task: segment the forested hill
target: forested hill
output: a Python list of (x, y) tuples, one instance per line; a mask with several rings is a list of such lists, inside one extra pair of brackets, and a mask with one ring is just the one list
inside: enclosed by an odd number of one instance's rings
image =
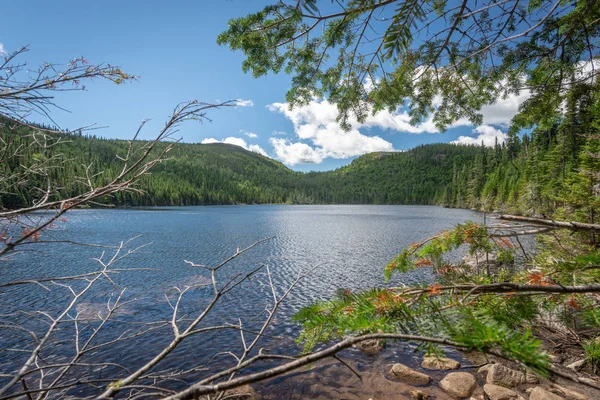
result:
[[(277, 161), (234, 145), (222, 144), (182, 144), (175, 145), (164, 162), (158, 164), (137, 185), (143, 192), (120, 192), (102, 201), (120, 206), (169, 205), (188, 205), (274, 203), (302, 204), (325, 203), (420, 204), (440, 204), (456, 174), (474, 162), (478, 154), (487, 151), (479, 147), (442, 144), (421, 146), (407, 152), (367, 154), (354, 160), (351, 164), (334, 171), (303, 173), (293, 171)], [(82, 189), (86, 166), (91, 165), (89, 174), (96, 185), (114, 177), (123, 166), (118, 157), (124, 156), (128, 142), (75, 135), (60, 134), (60, 143), (46, 149), (34, 143), (31, 129), (23, 126), (9, 131), (9, 124), (5, 121), (1, 137), (14, 149), (20, 148), (21, 156), (0, 165), (2, 175), (0, 201), (3, 208), (23, 207), (42, 194), (35, 188), (43, 187), (44, 178), (41, 173), (24, 185), (7, 179), (20, 162), (29, 165), (40, 164), (40, 159), (51, 160), (53, 165), (45, 171), (58, 186), (61, 196), (72, 196)]]
[(479, 147), (447, 144), (433, 144), (420, 146), (405, 152), (371, 153), (358, 158), (349, 165), (330, 172), (307, 174), (307, 178), (320, 179), (331, 188), (330, 197), (324, 197), (325, 202), (342, 203), (407, 204), (442, 204), (446, 187), (453, 182), (454, 171), (461, 170), (474, 162), (478, 154), (487, 151)]
[[(236, 146), (224, 144), (175, 144), (165, 161), (156, 165), (136, 186), (142, 191), (121, 192), (100, 201), (121, 206), (238, 204), (268, 203), (313, 204), (349, 203), (354, 204), (436, 204), (456, 207), (501, 210), (525, 214), (548, 215), (571, 204), (580, 204), (584, 210), (599, 201), (596, 177), (600, 167), (597, 114), (579, 111), (574, 105), (567, 116), (536, 128), (528, 135), (511, 135), (506, 143), (490, 147), (444, 144), (424, 145), (405, 152), (367, 154), (334, 171), (303, 173), (293, 171), (279, 162)], [(61, 140), (45, 149), (39, 134), (34, 141), (33, 129), (23, 126), (10, 129), (11, 123), (1, 121), (1, 139), (8, 145), (0, 163), (0, 206), (4, 208), (24, 207), (45, 194), (40, 189), (52, 181), (62, 198), (80, 193), (86, 189), (86, 165), (93, 184), (98, 185), (114, 178), (123, 167), (119, 158), (124, 156), (129, 142), (76, 135), (52, 135), (51, 141)], [(32, 174), (26, 182), (11, 178), (21, 165), (30, 167)], [(158, 145), (158, 152), (167, 144)], [(581, 115), (594, 115), (586, 119)]]

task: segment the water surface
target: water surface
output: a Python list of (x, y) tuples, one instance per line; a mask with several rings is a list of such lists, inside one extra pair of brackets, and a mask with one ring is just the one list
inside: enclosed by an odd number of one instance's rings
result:
[[(259, 206), (171, 207), (163, 208), (100, 210), (75, 210), (41, 239), (65, 240), (110, 246), (132, 239), (125, 247), (132, 249), (145, 245), (118, 262), (114, 268), (141, 268), (150, 270), (125, 272), (112, 276), (114, 284), (104, 281), (86, 296), (78, 310), (81, 318), (93, 318), (96, 309), (100, 310), (125, 287), (124, 299), (138, 301), (120, 311), (107, 335), (147, 323), (169, 319), (172, 311), (164, 296), (174, 299), (178, 289), (208, 281), (209, 274), (201, 268), (194, 268), (183, 261), (213, 266), (243, 248), (261, 239), (274, 237), (237, 258), (218, 273), (221, 282), (262, 265), (269, 265), (280, 296), (299, 273), (314, 269), (295, 289), (284, 303), (268, 334), (282, 339), (265, 338), (263, 345), (275, 347), (278, 352), (296, 352), (298, 348), (293, 341), (299, 328), (288, 319), (296, 310), (317, 300), (330, 298), (338, 288), (358, 289), (425, 282), (432, 280), (430, 270), (423, 269), (406, 274), (397, 274), (388, 284), (383, 281), (383, 266), (406, 246), (466, 220), (481, 221), (481, 214), (473, 211), (425, 206), (330, 205), (324, 206), (299, 206), (269, 205)], [(101, 264), (93, 260), (105, 252), (103, 260), (108, 260), (115, 250), (55, 243), (40, 243), (22, 248), (27, 250), (3, 262), (0, 283), (37, 277), (74, 275), (98, 270)], [(250, 329), (258, 326), (260, 311), (271, 306), (271, 293), (265, 273), (261, 273), (223, 299), (202, 325), (243, 322)], [(0, 298), (5, 314), (44, 310), (54, 315), (70, 298), (66, 289), (49, 284), (50, 291), (35, 285), (21, 286), (0, 291)], [(165, 367), (182, 368), (192, 366), (224, 349), (239, 349), (239, 333), (221, 332), (191, 340), (170, 357)], [(172, 332), (169, 327), (153, 332), (136, 345), (126, 342), (98, 352), (97, 358), (116, 360), (134, 367), (153, 356), (159, 347), (171, 339)], [(192, 290), (182, 301), (181, 314), (192, 318), (208, 301), (212, 293), (210, 288)], [(2, 332), (0, 347), (18, 346), (23, 337)], [(19, 358), (18, 353), (0, 353), (2, 368)], [(22, 321), (42, 329), (39, 320), (23, 314)]]

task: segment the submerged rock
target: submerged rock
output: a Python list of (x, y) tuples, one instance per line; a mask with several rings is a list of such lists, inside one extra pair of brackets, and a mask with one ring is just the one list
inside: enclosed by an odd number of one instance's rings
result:
[(423, 360), (422, 365), (421, 363), (422, 368), (433, 370), (441, 370), (443, 371), (448, 370), (452, 370), (460, 368), (460, 363), (457, 361), (446, 357), (426, 356)]
[(423, 373), (417, 371), (409, 367), (399, 363), (397, 363), (392, 366), (390, 373), (396, 378), (406, 383), (417, 385), (423, 385), (427, 384), (431, 381), (431, 377)]
[(256, 394), (253, 388), (249, 385), (243, 385), (243, 386), (233, 389), (226, 391), (224, 398), (231, 400), (251, 400), (256, 398)]
[(452, 396), (460, 398), (470, 397), (474, 391), (477, 387), (477, 381), (475, 377), (471, 374), (466, 372), (454, 372), (448, 374), (440, 383), (440, 387), (446, 392)]
[(375, 356), (385, 348), (385, 341), (378, 339), (368, 339), (370, 340), (365, 340), (361, 342), (354, 344), (353, 347), (358, 349), (369, 356)]
[(409, 392), (411, 399), (416, 400), (426, 400), (431, 398), (431, 397), (427, 392), (417, 389)]

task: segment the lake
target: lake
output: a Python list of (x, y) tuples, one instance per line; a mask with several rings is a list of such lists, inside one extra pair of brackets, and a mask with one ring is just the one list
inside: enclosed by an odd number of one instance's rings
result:
[[(106, 340), (119, 332), (170, 318), (172, 311), (166, 298), (173, 300), (178, 289), (205, 282), (209, 276), (205, 270), (192, 267), (183, 260), (212, 267), (244, 247), (262, 239), (274, 237), (238, 257), (219, 272), (221, 282), (264, 264), (269, 266), (280, 295), (298, 274), (315, 268), (294, 290), (282, 306), (264, 341), (265, 347), (274, 346), (278, 352), (294, 353), (300, 349), (293, 341), (299, 329), (289, 318), (294, 312), (316, 300), (329, 299), (338, 288), (360, 289), (431, 281), (432, 277), (428, 268), (397, 275), (388, 283), (383, 282), (384, 265), (406, 246), (466, 220), (482, 221), (482, 214), (474, 211), (426, 206), (319, 205), (313, 206), (255, 205), (242, 206), (181, 207), (103, 210), (75, 210), (49, 232), (43, 234), (42, 240), (71, 241), (104, 246), (114, 246), (131, 239), (126, 248), (132, 249), (143, 246), (117, 263), (114, 268), (147, 269), (111, 275), (114, 283), (104, 281), (81, 300), (80, 315), (96, 315), (99, 309), (124, 288), (123, 299), (137, 301), (121, 309), (106, 335)], [(92, 260), (105, 252), (104, 260), (111, 257), (115, 249), (58, 243), (41, 243), (22, 247), (22, 252), (3, 262), (0, 283), (32, 278), (81, 274), (98, 270), (99, 262)], [(0, 289), (0, 299), (5, 315), (20, 314), (16, 321), (40, 332), (44, 318), (24, 313), (42, 309), (54, 315), (69, 299), (68, 290), (50, 283), (47, 290), (37, 284)], [(271, 294), (264, 272), (232, 291), (214, 310), (204, 324), (238, 323), (238, 317), (249, 330), (257, 327), (261, 310), (270, 306)], [(222, 349), (240, 349), (239, 332), (220, 332), (192, 339), (169, 357), (163, 368), (184, 368), (207, 360)], [(152, 357), (160, 347), (169, 341), (173, 331), (167, 326), (156, 330), (135, 342), (129, 341), (94, 352), (95, 359), (116, 360), (125, 365), (136, 366)], [(194, 316), (211, 296), (210, 287), (193, 290), (183, 298), (180, 315)], [(0, 348), (16, 347), (24, 340), (22, 334), (0, 330)], [(23, 355), (4, 351), (0, 365), (3, 373)], [(214, 367), (229, 362), (227, 355), (212, 360)], [(74, 329), (66, 323), (61, 333), (66, 338)]]

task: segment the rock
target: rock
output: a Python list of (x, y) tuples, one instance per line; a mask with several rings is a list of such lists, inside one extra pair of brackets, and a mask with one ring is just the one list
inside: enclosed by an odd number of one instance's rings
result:
[(515, 387), (519, 384), (525, 379), (523, 374), (519, 371), (515, 371), (500, 364), (493, 364), (489, 369), (487, 374), (486, 383), (491, 384), (497, 385), (510, 388)]
[(410, 384), (419, 385), (423, 385), (427, 384), (431, 381), (431, 377), (423, 373), (417, 371), (400, 363), (397, 363), (392, 366), (390, 373), (396, 378), (402, 381)]
[(565, 400), (563, 397), (559, 396), (548, 391), (540, 387), (535, 387), (531, 392), (529, 399), (530, 400)]
[(488, 373), (490, 368), (491, 368), (493, 364), (486, 364), (478, 369), (477, 374), (486, 374)]
[(233, 389), (226, 391), (224, 397), (230, 400), (251, 400), (256, 398), (256, 394), (250, 385), (243, 385), (243, 386)]
[(492, 253), (488, 253), (486, 258), (485, 252), (477, 252), (472, 255), (467, 255), (462, 258), (462, 262), (466, 265), (472, 269), (478, 270), (486, 267), (486, 264), (493, 268), (499, 266), (500, 263), (497, 260), (497, 255)]
[(501, 386), (490, 384), (485, 384), (483, 388), (485, 393), (490, 400), (524, 400), (524, 398), (517, 393), (511, 390)]
[(460, 367), (460, 363), (457, 361), (449, 358), (443, 357), (430, 356), (426, 356), (423, 360), (422, 365), (421, 363), (422, 368), (433, 370), (442, 370), (442, 371), (458, 369)]
[(489, 363), (490, 362), (487, 355), (485, 353), (478, 351), (474, 350), (472, 351), (463, 353), (464, 355), (471, 363), (476, 365), (481, 364)]
[(370, 339), (354, 344), (353, 347), (357, 348), (364, 353), (369, 356), (374, 356), (384, 349), (385, 345), (385, 341), (377, 339)]
[(486, 379), (486, 383), (512, 388), (522, 383), (528, 383), (532, 384), (539, 383), (539, 380), (534, 375), (530, 374), (524, 375), (522, 372), (513, 370), (500, 364), (494, 364), (488, 369), (488, 374)]
[(432, 397), (428, 394), (428, 393), (418, 389), (408, 392), (413, 400), (426, 400)]
[(598, 384), (598, 381), (590, 378), (583, 377), (579, 377), (579, 381), (583, 383), (591, 384), (596, 385)]
[(591, 400), (590, 397), (584, 394), (569, 388), (557, 385), (553, 385), (555, 389), (559, 392), (558, 394), (562, 395), (569, 400)]
[(585, 359), (581, 359), (581, 360), (576, 361), (566, 366), (568, 368), (573, 370), (578, 371), (584, 366), (586, 360)]
[(520, 383), (534, 384), (538, 384), (540, 383), (539, 378), (535, 375), (533, 373), (530, 372), (525, 374), (524, 373), (525, 381)]
[(471, 396), (473, 392), (477, 387), (477, 380), (472, 374), (464, 372), (452, 372), (447, 375), (440, 383), (440, 387), (446, 392), (452, 396), (460, 398), (463, 398)]
[(548, 354), (548, 357), (549, 361), (556, 364), (556, 363), (560, 363), (562, 361), (560, 357), (556, 355), (550, 354)]

